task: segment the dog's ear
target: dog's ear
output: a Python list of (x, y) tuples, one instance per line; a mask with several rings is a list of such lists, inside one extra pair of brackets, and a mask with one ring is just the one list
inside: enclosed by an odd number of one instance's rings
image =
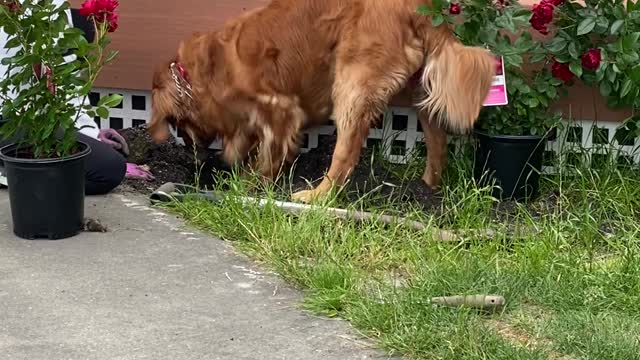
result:
[(171, 81), (168, 74), (169, 70), (169, 65), (158, 67), (154, 72), (153, 79), (151, 106), (151, 119), (148, 127), (148, 131), (155, 142), (158, 143), (167, 141), (171, 135), (169, 125), (168, 118), (172, 116), (173, 98), (167, 85), (167, 81)]
[(218, 68), (222, 63), (222, 48), (218, 38), (218, 33), (212, 33), (210, 34), (198, 34), (187, 40), (181, 42), (178, 49), (178, 57), (183, 64), (192, 72), (191, 77), (196, 77), (200, 80), (205, 81), (213, 76), (219, 70)]
[(149, 123), (148, 130), (154, 142), (159, 143), (166, 142), (171, 135), (169, 126), (170, 125), (166, 117), (154, 112)]

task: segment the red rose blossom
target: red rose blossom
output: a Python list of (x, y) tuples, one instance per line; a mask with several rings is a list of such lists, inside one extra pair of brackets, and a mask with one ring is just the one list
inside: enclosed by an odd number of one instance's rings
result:
[(119, 5), (118, 0), (86, 0), (81, 6), (79, 12), (81, 16), (89, 17), (93, 17), (97, 23), (101, 23), (108, 22), (108, 31), (112, 32), (116, 30), (118, 26), (118, 15), (116, 10)]
[(533, 14), (530, 20), (532, 27), (541, 33), (546, 35), (548, 32), (547, 25), (553, 21), (554, 6), (551, 4), (542, 2), (542, 3), (534, 5), (532, 10)]
[(558, 61), (554, 61), (553, 65), (552, 66), (552, 76), (561, 80), (565, 82), (569, 82), (573, 79), (574, 75), (571, 71), (568, 64), (560, 63)]
[(457, 3), (452, 3), (451, 5), (450, 3), (450, 8), (449, 10), (450, 14), (455, 15), (457, 15), (461, 13), (461, 8), (459, 4)]
[(86, 0), (81, 6), (79, 11), (82, 16), (93, 16), (99, 19), (103, 20), (109, 13), (113, 13), (119, 5), (118, 0)]
[(583, 68), (590, 70), (597, 70), (600, 65), (602, 59), (601, 57), (601, 53), (600, 49), (589, 49), (586, 53), (581, 56), (581, 60)]
[(118, 23), (119, 17), (118, 13), (115, 12), (108, 15), (110, 16), (107, 17), (108, 25), (108, 32), (114, 32), (116, 31), (118, 27)]

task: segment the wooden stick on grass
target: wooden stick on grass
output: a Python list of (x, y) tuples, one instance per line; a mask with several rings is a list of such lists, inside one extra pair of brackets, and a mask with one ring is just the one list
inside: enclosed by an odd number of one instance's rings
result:
[(454, 296), (448, 296), (434, 297), (430, 300), (432, 304), (451, 307), (461, 307), (465, 306), (483, 310), (494, 310), (503, 307), (505, 303), (504, 297), (499, 295), (458, 295)]

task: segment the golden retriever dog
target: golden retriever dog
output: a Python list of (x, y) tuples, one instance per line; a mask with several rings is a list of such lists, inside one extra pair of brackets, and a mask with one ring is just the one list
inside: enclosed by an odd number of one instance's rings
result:
[[(274, 0), (264, 7), (253, 10), (227, 22), (221, 29), (206, 33), (197, 33), (180, 43), (174, 58), (161, 65), (154, 73), (152, 92), (152, 116), (148, 130), (156, 142), (163, 142), (170, 136), (170, 127), (183, 129), (188, 144), (207, 147), (218, 137), (223, 140), (223, 157), (230, 164), (242, 162), (255, 152), (257, 156), (254, 164), (265, 177), (273, 178), (284, 163), (292, 159), (298, 151), (300, 130), (334, 119), (337, 131), (337, 141), (328, 171), (318, 187), (292, 194), (295, 201), (309, 202), (324, 196), (335, 186), (343, 186), (357, 163), (370, 126), (384, 111), (392, 97), (408, 87), (413, 92), (427, 147), (427, 165), (422, 179), (431, 188), (439, 186), (442, 171), (447, 161), (446, 130), (460, 133), (472, 129), (482, 107), (495, 74), (495, 59), (487, 49), (462, 45), (447, 25), (433, 27), (429, 18), (417, 13), (418, 5), (429, 4), (429, 0)], [(412, 86), (409, 81), (414, 75), (419, 78), (418, 86)]]

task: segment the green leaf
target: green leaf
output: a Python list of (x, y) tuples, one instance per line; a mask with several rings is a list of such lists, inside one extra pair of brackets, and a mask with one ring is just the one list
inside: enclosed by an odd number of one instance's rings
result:
[(533, 45), (531, 41), (525, 36), (520, 36), (513, 44), (518, 51), (518, 52), (523, 53), (528, 51), (531, 47)]
[(640, 38), (640, 32), (635, 32), (623, 37), (622, 40), (622, 47), (625, 52), (630, 51), (634, 49), (637, 43)]
[(444, 16), (441, 14), (435, 14), (432, 18), (431, 20), (432, 24), (433, 27), (437, 27), (444, 23)]
[(123, 96), (118, 94), (112, 94), (101, 98), (100, 99), (97, 105), (99, 107), (104, 107), (109, 108), (117, 106), (122, 102)]
[(10, 57), (4, 57), (0, 62), (1, 64), (6, 66), (14, 63), (18, 63), (25, 58), (23, 57), (25, 56), (17, 55), (16, 56)]
[(595, 81), (599, 82), (603, 80), (604, 78), (606, 73), (605, 68), (606, 63), (603, 63), (598, 69), (596, 72), (596, 77)]
[(432, 13), (432, 9), (430, 6), (422, 4), (423, 5), (419, 5), (416, 11), (420, 15), (428, 16), (429, 15)]
[(557, 87), (563, 84), (562, 80), (558, 79), (554, 77), (555, 78), (551, 78), (549, 81), (550, 84)]
[(616, 73), (622, 73), (618, 66), (616, 65), (618, 64), (613, 63), (612, 66), (613, 71)]
[(635, 82), (640, 85), (640, 64), (637, 64), (631, 69), (629, 73), (629, 77)]
[(620, 20), (616, 20), (611, 26), (610, 30), (610, 34), (613, 35), (617, 34), (618, 32), (624, 24), (624, 20), (618, 19)]
[(513, 20), (508, 12), (506, 12), (501, 16), (497, 17), (495, 20), (495, 25), (501, 28), (507, 29), (508, 30), (513, 33), (517, 32), (516, 31), (515, 22), (514, 24)]
[(536, 53), (530, 58), (530, 62), (532, 63), (536, 63), (541, 61), (545, 59), (546, 58), (546, 54), (544, 53)]
[(503, 60), (505, 64), (505, 66), (519, 67), (523, 64), (523, 60), (521, 56), (519, 55), (503, 55)]
[(119, 51), (115, 50), (116, 51), (111, 51), (107, 58), (106, 57), (105, 63), (109, 63), (117, 57), (119, 53)]
[(577, 62), (571, 62), (569, 66), (571, 72), (578, 77), (581, 77), (583, 72), (583, 70), (581, 64)]
[(514, 11), (512, 15), (512, 18), (516, 21), (528, 22), (532, 15), (531, 11), (525, 8), (518, 8), (520, 9)]
[(600, 92), (602, 96), (607, 97), (611, 94), (612, 90), (611, 86), (609, 82), (602, 82), (600, 85)]
[(631, 91), (633, 83), (632, 83), (631, 79), (626, 79), (623, 84), (621, 89), (620, 96), (621, 97), (623, 98)]
[(101, 118), (105, 119), (109, 117), (109, 112), (107, 108), (103, 107), (98, 107), (96, 110), (96, 112)]
[(561, 37), (556, 37), (550, 41), (547, 45), (547, 49), (552, 52), (557, 53), (562, 51), (566, 48), (567, 44), (567, 40), (565, 38)]
[(576, 58), (576, 59), (580, 57), (580, 55), (578, 52), (577, 47), (575, 42), (571, 42), (568, 47), (568, 51), (571, 57)]
[(609, 27), (609, 20), (604, 16), (598, 16), (596, 22), (595, 31), (600, 34), (605, 34), (607, 31)]
[(21, 47), (21, 39), (18, 37), (13, 37), (5, 43), (4, 48), (9, 49), (18, 48), (16, 47)]
[(631, 51), (631, 52), (623, 54), (622, 53), (622, 58), (626, 63), (631, 64), (637, 63), (640, 59), (640, 55), (637, 53), (633, 51)]
[(579, 36), (584, 35), (589, 33), (595, 28), (596, 22), (596, 17), (594, 16), (592, 17), (588, 17), (583, 20), (578, 24), (577, 29), (577, 35)]

